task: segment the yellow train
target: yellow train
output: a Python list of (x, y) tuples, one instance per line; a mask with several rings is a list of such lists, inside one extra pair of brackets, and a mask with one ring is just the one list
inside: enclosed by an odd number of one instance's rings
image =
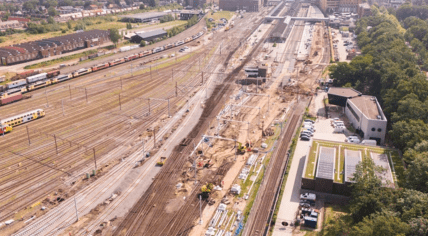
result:
[(45, 116), (45, 113), (43, 109), (37, 109), (18, 115), (0, 120), (1, 126), (0, 130), (0, 134), (10, 132), (12, 131), (12, 127), (29, 122), (33, 120), (41, 118)]

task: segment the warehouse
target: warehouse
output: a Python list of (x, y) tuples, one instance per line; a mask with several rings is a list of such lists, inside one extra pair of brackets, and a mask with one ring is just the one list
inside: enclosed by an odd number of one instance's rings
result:
[(199, 11), (193, 10), (184, 10), (180, 11), (180, 19), (183, 20), (188, 20), (192, 18), (194, 16), (200, 17), (199, 16), (203, 14)]
[(344, 107), (346, 106), (347, 99), (349, 99), (357, 96), (361, 96), (362, 94), (358, 91), (352, 88), (330, 87), (328, 91), (328, 99), (330, 104), (339, 106)]
[(98, 30), (92, 30), (90, 31), (82, 32), (73, 34), (35, 41), (10, 46), (0, 47), (0, 60), (2, 65), (8, 65), (20, 63), (27, 61), (50, 57), (50, 56), (57, 55), (81, 49), (100, 45), (110, 40), (108, 31)]
[(219, 0), (219, 8), (223, 10), (228, 11), (244, 10), (248, 12), (258, 12), (261, 5), (261, 1), (259, 0)]
[(164, 16), (169, 14), (170, 13), (162, 12), (148, 12), (144, 13), (140, 13), (131, 15), (124, 15), (119, 17), (122, 17), (122, 21), (128, 22), (141, 23), (147, 22), (156, 21), (163, 17)]
[(142, 33), (137, 33), (133, 36), (132, 36), (130, 41), (136, 43), (140, 43), (142, 40), (147, 41), (153, 41), (159, 38), (163, 38), (163, 37), (167, 36), (167, 32), (161, 29), (156, 30)]

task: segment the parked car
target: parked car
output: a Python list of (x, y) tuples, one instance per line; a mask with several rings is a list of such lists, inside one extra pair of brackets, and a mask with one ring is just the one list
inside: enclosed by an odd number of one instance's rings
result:
[(310, 140), (310, 136), (304, 135), (299, 138), (303, 141), (309, 141)]
[(333, 122), (333, 127), (336, 128), (338, 126), (345, 126), (344, 122), (342, 121), (338, 121), (334, 123)]
[(373, 146), (376, 146), (377, 144), (376, 140), (364, 139), (361, 143), (361, 144)]
[(310, 119), (305, 119), (304, 122), (306, 123), (310, 123), (314, 124), (316, 122)]
[(345, 140), (346, 142), (350, 142), (350, 140), (355, 139), (359, 139), (359, 137), (357, 136), (348, 136)]
[(313, 136), (313, 133), (307, 130), (305, 130), (301, 132), (301, 135)]
[(313, 126), (305, 125), (303, 127), (304, 129), (313, 130), (315, 133), (316, 130)]

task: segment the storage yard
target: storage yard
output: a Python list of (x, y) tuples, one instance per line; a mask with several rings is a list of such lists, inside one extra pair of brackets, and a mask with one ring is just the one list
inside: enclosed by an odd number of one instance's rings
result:
[[(246, 13), (244, 18), (232, 17), (234, 26), (214, 33), (204, 32), (186, 45), (191, 49), (180, 55), (174, 42), (186, 41), (181, 37), (169, 39), (158, 54), (158, 45), (151, 47), (152, 53), (146, 56), (127, 52), (129, 58), (103, 59), (85, 68), (70, 67), (61, 71), (61, 75), (72, 74), (73, 78), (34, 90), (27, 88), (29, 98), (0, 108), (0, 113), (12, 116), (27, 112), (28, 107), (42, 109), (43, 113), (23, 124), (12, 124), (13, 131), (6, 134), (0, 143), (2, 148), (0, 177), (0, 222), (14, 220), (9, 226), (0, 225), (0, 233), (21, 235), (136, 235), (229, 235), (236, 230), (244, 235), (263, 235), (271, 219), (288, 160), (289, 148), (325, 65), (330, 59), (324, 23), (308, 24), (298, 21), (289, 23), (283, 30), (288, 30), (287, 40), (279, 45), (269, 40), (278, 20), (267, 24), (263, 18), (271, 8), (259, 13)], [(246, 79), (244, 67), (262, 65), (264, 78), (252, 84), (237, 82)], [(311, 9), (294, 5), (296, 16), (311, 15)], [(294, 52), (303, 47), (308, 50), (299, 54), (300, 61), (294, 60)], [(289, 5), (277, 13), (283, 16), (289, 9)], [(189, 36), (199, 34), (200, 28), (196, 27)], [(313, 38), (302, 43), (302, 37)]]

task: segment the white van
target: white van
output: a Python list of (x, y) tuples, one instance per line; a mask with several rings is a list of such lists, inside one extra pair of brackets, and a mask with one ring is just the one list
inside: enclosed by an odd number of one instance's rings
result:
[(371, 146), (376, 146), (377, 144), (376, 140), (364, 139), (361, 143), (361, 144)]

